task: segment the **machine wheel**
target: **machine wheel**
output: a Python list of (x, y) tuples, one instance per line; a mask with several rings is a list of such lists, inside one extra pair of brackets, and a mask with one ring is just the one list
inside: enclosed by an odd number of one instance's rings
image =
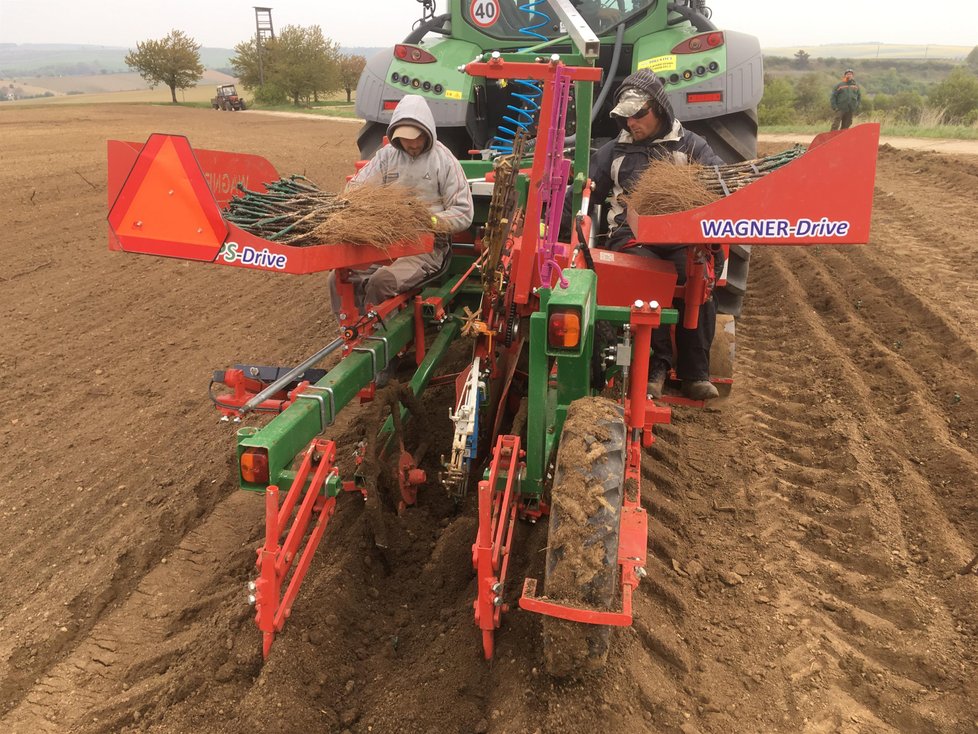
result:
[(756, 157), (757, 123), (756, 114), (752, 111), (744, 111), (713, 118), (684, 122), (684, 127), (703, 136), (715, 152), (728, 163), (738, 162)]
[(383, 139), (386, 134), (387, 126), (381, 123), (368, 121), (363, 126), (358, 133), (357, 144), (360, 151), (361, 158), (365, 160), (370, 158), (383, 144)]
[[(570, 405), (560, 440), (551, 495), (551, 506), (545, 576), (545, 592), (548, 599), (571, 606), (580, 606), (607, 611), (614, 608), (619, 574), (618, 553), (625, 464), (625, 425), (621, 406), (607, 398), (590, 397), (577, 400)], [(543, 648), (547, 672), (556, 677), (576, 677), (588, 671), (601, 669), (607, 660), (611, 627), (572, 622), (545, 615), (543, 622)]]

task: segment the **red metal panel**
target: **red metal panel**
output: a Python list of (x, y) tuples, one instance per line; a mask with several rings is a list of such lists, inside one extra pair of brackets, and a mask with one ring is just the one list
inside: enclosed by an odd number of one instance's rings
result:
[(870, 122), (832, 135), (819, 135), (805, 154), (790, 163), (723, 199), (693, 210), (658, 216), (641, 216), (629, 208), (628, 220), (638, 241), (659, 244), (680, 244), (715, 243), (761, 245), (865, 244), (869, 238), (879, 132), (879, 124)]
[[(194, 154), (207, 183), (219, 205), (223, 208), (234, 195), (239, 194), (237, 187), (239, 183), (252, 191), (265, 191), (265, 183), (278, 180), (280, 175), (269, 161), (256, 155), (205, 149), (194, 149)], [(113, 204), (144, 145), (139, 142), (108, 140), (108, 187), (109, 207)]]
[(267, 271), (301, 274), (387, 262), (403, 256), (433, 251), (433, 234), (423, 234), (420, 242), (398, 244), (386, 249), (344, 243), (296, 247), (273, 242), (253, 235), (224, 220), (218, 203), (226, 203), (239, 182), (254, 190), (265, 190), (262, 181), (278, 180), (279, 176), (270, 164), (258, 156), (212, 151), (194, 151), (185, 137), (153, 134), (144, 146), (120, 141), (109, 141), (109, 151), (110, 248), (130, 252), (180, 258)]
[(216, 261), (220, 264), (245, 268), (297, 274), (305, 274), (343, 268), (356, 268), (375, 263), (388, 263), (399, 257), (432, 252), (434, 243), (433, 234), (425, 234), (419, 243), (397, 244), (385, 249), (381, 249), (366, 245), (356, 245), (345, 243), (316, 245), (301, 247), (291, 246), (266, 240), (250, 233), (233, 224), (228, 224), (229, 236)]
[[(629, 253), (607, 250), (591, 249), (597, 277), (597, 302), (603, 306), (631, 307), (638, 299), (644, 302), (657, 301), (663, 309), (671, 307), (678, 278), (675, 267), (671, 262)], [(578, 269), (586, 267), (583, 256), (579, 252), (577, 262)]]

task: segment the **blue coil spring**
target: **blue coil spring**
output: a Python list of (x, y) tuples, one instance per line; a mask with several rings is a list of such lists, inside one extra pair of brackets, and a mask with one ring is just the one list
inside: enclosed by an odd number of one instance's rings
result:
[[(512, 102), (505, 107), (513, 115), (503, 115), (502, 120), (510, 126), (499, 123), (496, 133), (490, 142), (490, 149), (503, 154), (512, 153), (514, 140), (519, 130), (528, 130), (534, 121), (539, 110), (543, 90), (535, 80), (521, 79), (512, 83), (519, 88), (512, 93)], [(519, 33), (531, 39), (543, 41), (549, 40), (537, 30), (546, 26), (552, 21), (548, 14), (537, 7), (545, 4), (545, 0), (533, 0), (519, 6), (519, 10), (527, 13), (530, 24), (520, 28)]]

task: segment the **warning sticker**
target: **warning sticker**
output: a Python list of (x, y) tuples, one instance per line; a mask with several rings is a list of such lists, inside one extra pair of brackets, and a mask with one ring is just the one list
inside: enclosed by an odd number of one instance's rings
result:
[(677, 55), (664, 55), (662, 56), (654, 57), (640, 61), (637, 66), (637, 70), (648, 69), (654, 72), (673, 71), (677, 69)]

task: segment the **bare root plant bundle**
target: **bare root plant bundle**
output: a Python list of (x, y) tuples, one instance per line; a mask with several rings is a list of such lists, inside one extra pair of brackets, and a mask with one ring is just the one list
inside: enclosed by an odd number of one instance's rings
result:
[(668, 161), (653, 161), (639, 178), (632, 191), (626, 198), (627, 205), (643, 215), (658, 215), (684, 211), (708, 204), (720, 198), (706, 187), (701, 178), (702, 166), (681, 166)]
[(434, 229), (428, 205), (407, 187), (364, 185), (339, 194), (321, 191), (315, 184), (299, 175), (266, 184), (266, 192), (251, 191), (239, 186), (243, 194), (231, 200), (225, 215), (226, 219), (252, 234), (268, 240), (295, 246), (354, 244), (386, 249), (396, 243), (415, 243)]
[(341, 208), (328, 210), (312, 231), (311, 236), (316, 244), (345, 243), (374, 246), (384, 250), (399, 242), (417, 243), (425, 233), (433, 232), (432, 216), (426, 203), (405, 186), (374, 186), (364, 185), (344, 193), (338, 199), (346, 204)]
[(639, 179), (630, 195), (625, 200), (642, 215), (658, 215), (679, 212), (702, 206), (729, 195), (791, 162), (805, 152), (805, 147), (798, 146), (764, 157), (731, 164), (708, 166), (695, 165), (681, 166), (665, 161), (653, 161)]

